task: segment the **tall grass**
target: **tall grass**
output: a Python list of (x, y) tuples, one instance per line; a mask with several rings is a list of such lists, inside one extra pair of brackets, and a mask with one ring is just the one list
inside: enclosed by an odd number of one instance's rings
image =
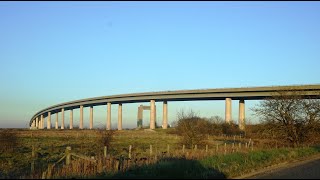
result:
[[(249, 139), (230, 137), (226, 139), (223, 137), (207, 137), (208, 151), (204, 150), (207, 147), (198, 145), (198, 150), (183, 148), (178, 142), (180, 137), (174, 134), (170, 134), (163, 130), (156, 130), (155, 132), (139, 130), (120, 131), (116, 132), (107, 153), (109, 157), (104, 157), (103, 146), (105, 145), (96, 139), (100, 135), (93, 130), (70, 130), (66, 131), (54, 130), (39, 130), (37, 131), (17, 131), (18, 141), (18, 146), (14, 148), (14, 151), (4, 151), (0, 155), (0, 178), (42, 178), (43, 172), (47, 171), (49, 165), (58, 161), (63, 156), (67, 146), (71, 146), (73, 153), (80, 154), (89, 157), (94, 156), (98, 163), (93, 164), (87, 161), (78, 159), (72, 159), (72, 163), (68, 167), (63, 161), (53, 169), (51, 178), (190, 178), (225, 178), (234, 177), (249, 172), (253, 169), (259, 168), (286, 161), (312, 155), (319, 152), (319, 148), (299, 148), (293, 149), (289, 148), (271, 149), (267, 149), (260, 143), (255, 140), (254, 150), (243, 145)], [(131, 146), (132, 159), (128, 160), (128, 150), (130, 144)], [(117, 164), (120, 157), (125, 159), (122, 165)], [(32, 162), (34, 165), (34, 172), (30, 174)], [(150, 154), (150, 144), (153, 149), (152, 154)], [(171, 152), (167, 152), (169, 144)], [(237, 144), (242, 143), (241, 149)], [(216, 145), (220, 145), (217, 152)], [(223, 147), (226, 142), (226, 151)]]

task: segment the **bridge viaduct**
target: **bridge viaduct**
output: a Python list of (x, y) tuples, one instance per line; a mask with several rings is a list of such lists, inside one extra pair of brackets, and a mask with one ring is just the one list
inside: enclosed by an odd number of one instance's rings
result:
[(294, 86), (274, 86), (256, 87), (234, 88), (205, 89), (195, 90), (187, 90), (169, 91), (153, 92), (126, 94), (97, 97), (93, 98), (83, 99), (63, 103), (48, 107), (36, 113), (31, 119), (29, 123), (30, 128), (45, 129), (45, 118), (47, 118), (47, 129), (51, 129), (51, 115), (56, 113), (55, 125), (55, 129), (59, 129), (58, 122), (60, 112), (61, 114), (61, 123), (60, 128), (65, 130), (65, 122), (64, 115), (65, 111), (70, 111), (70, 119), (69, 128), (73, 130), (73, 109), (80, 108), (80, 120), (79, 129), (83, 129), (83, 108), (88, 107), (90, 108), (90, 118), (89, 129), (93, 129), (93, 106), (107, 105), (107, 110), (106, 129), (111, 130), (111, 104), (118, 104), (118, 130), (122, 130), (122, 104), (127, 103), (150, 102), (150, 129), (155, 129), (155, 121), (156, 115), (155, 102), (163, 102), (163, 115), (162, 128), (166, 129), (168, 125), (168, 101), (184, 101), (207, 100), (225, 100), (225, 120), (228, 124), (232, 119), (231, 112), (231, 100), (239, 100), (239, 128), (244, 131), (245, 125), (245, 100), (261, 100), (270, 97), (280, 95), (276, 92), (283, 91), (298, 91), (301, 96), (315, 98), (320, 98), (320, 85), (298, 85)]

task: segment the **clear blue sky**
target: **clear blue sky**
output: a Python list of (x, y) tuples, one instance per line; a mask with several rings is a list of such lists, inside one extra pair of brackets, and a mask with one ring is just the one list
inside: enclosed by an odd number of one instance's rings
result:
[[(26, 127), (31, 117), (38, 111), (49, 106), (68, 101), (85, 98), (128, 93), (173, 90), (256, 86), (307, 84), (318, 84), (320, 75), (320, 2), (195, 2), (0, 2), (0, 128), (15, 127)], [(169, 124), (175, 120), (177, 111), (181, 109), (191, 109), (206, 117), (217, 115), (224, 117), (224, 101), (169, 102)], [(137, 108), (139, 104), (123, 104), (123, 128), (136, 126)], [(94, 126), (105, 126), (106, 106), (94, 107)], [(237, 122), (238, 114), (238, 102), (233, 101), (232, 116)], [(162, 121), (162, 103), (157, 103), (157, 123)], [(112, 108), (112, 124), (116, 127), (117, 117), (117, 108), (115, 104)], [(252, 119), (249, 108), (258, 102), (246, 101), (246, 116)], [(85, 125), (88, 125), (89, 110), (85, 109)], [(148, 123), (149, 113), (145, 111), (144, 126)], [(79, 111), (75, 109), (74, 116), (77, 124)], [(68, 123), (69, 114), (66, 110), (65, 118)]]

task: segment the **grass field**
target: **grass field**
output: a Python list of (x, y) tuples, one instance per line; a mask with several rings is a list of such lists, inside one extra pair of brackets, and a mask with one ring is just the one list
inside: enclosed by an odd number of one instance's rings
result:
[[(7, 137), (2, 139), (2, 144), (13, 142), (10, 137), (16, 137), (14, 146), (3, 148), (0, 157), (0, 178), (96, 178), (216, 178), (228, 178), (237, 176), (249, 172), (253, 169), (261, 168), (274, 164), (316, 154), (320, 151), (318, 147), (307, 147), (294, 149), (285, 147), (279, 148), (268, 147), (264, 144), (265, 140), (254, 140), (237, 137), (218, 137), (208, 136), (206, 140), (206, 145), (198, 146), (191, 149), (184, 148), (182, 144), (179, 143), (180, 137), (173, 133), (173, 128), (165, 130), (161, 129), (151, 130), (147, 129), (115, 131), (112, 140), (106, 149), (102, 139), (104, 130), (29, 130), (23, 129), (1, 130), (0, 132), (6, 131)], [(70, 152), (76, 155), (70, 155), (70, 163), (67, 162), (66, 149), (68, 147), (72, 148)], [(250, 144), (247, 142), (255, 142)]]

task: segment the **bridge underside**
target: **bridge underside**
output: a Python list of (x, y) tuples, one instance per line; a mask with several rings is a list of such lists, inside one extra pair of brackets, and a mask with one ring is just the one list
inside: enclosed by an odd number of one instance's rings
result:
[[(294, 92), (299, 92), (300, 95), (306, 98), (320, 99), (320, 85), (305, 85), (301, 86), (285, 86), (267, 87), (245, 88), (208, 89), (204, 90), (194, 90), (172, 91), (142, 93), (108, 96), (84, 99), (63, 103), (49, 107), (38, 112), (31, 119), (29, 125), (44, 128), (44, 124), (43, 119), (49, 116), (48, 122), (50, 122), (50, 115), (61, 113), (63, 123), (64, 123), (64, 111), (72, 111), (74, 109), (80, 108), (80, 112), (83, 113), (83, 108), (90, 107), (90, 128), (93, 128), (93, 107), (95, 106), (108, 105), (108, 112), (107, 129), (111, 128), (110, 122), (111, 116), (111, 104), (118, 104), (120, 113), (118, 115), (118, 123), (122, 123), (122, 103), (135, 103), (150, 102), (150, 120), (155, 121), (155, 102), (164, 102), (163, 127), (167, 120), (167, 101), (193, 101), (216, 100), (226, 100), (226, 115), (225, 119), (227, 122), (232, 119), (231, 114), (231, 100), (239, 100), (239, 127), (244, 119), (244, 100), (261, 100), (279, 95), (277, 92), (281, 91)], [(80, 128), (83, 128), (83, 114), (80, 115)], [(150, 122), (150, 128), (153, 129), (153, 122)], [(56, 116), (56, 129), (57, 127), (58, 116)], [(73, 119), (70, 119), (70, 124), (72, 124)], [(60, 126), (64, 129), (64, 124)], [(47, 124), (47, 128), (50, 129), (50, 128)]]

